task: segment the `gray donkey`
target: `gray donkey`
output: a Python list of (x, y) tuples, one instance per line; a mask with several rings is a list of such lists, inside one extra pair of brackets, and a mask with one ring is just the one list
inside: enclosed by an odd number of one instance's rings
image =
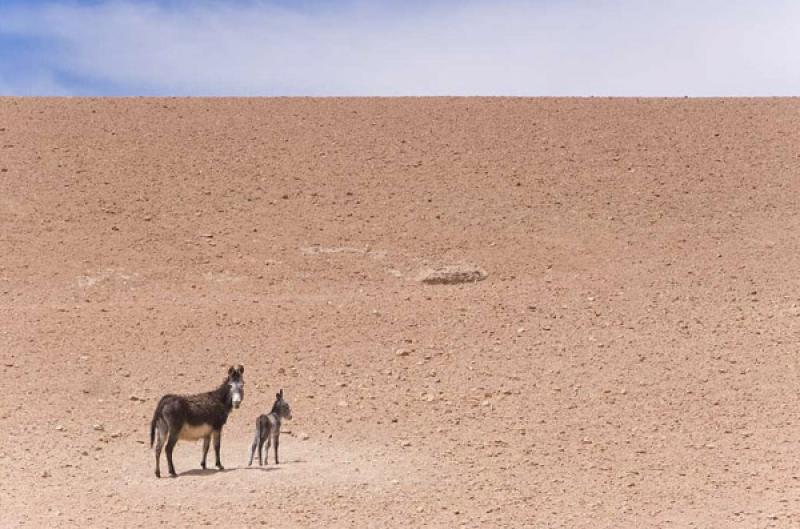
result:
[(274, 444), (275, 464), (279, 464), (278, 457), (279, 438), (282, 419), (292, 420), (291, 410), (288, 402), (284, 400), (283, 393), (283, 388), (276, 395), (276, 400), (270, 413), (266, 415), (260, 415), (256, 421), (256, 430), (255, 437), (251, 446), (248, 465), (252, 465), (255, 451), (258, 449), (258, 457), (259, 465), (262, 465), (262, 447), (266, 441), (267, 447), (264, 460), (264, 464), (268, 464), (268, 454), (271, 440)]
[(150, 426), (150, 443), (152, 447), (155, 441), (155, 450), (156, 464), (155, 475), (160, 478), (160, 454), (165, 443), (166, 457), (171, 477), (176, 476), (172, 458), (173, 449), (178, 440), (193, 440), (203, 439), (203, 447), (201, 467), (206, 469), (206, 458), (212, 436), (213, 435), (217, 469), (223, 470), (220, 458), (220, 445), (222, 428), (226, 422), (232, 408), (239, 408), (244, 396), (243, 365), (236, 367), (230, 367), (226, 378), (218, 388), (209, 392), (187, 396), (170, 394), (163, 396), (157, 404)]

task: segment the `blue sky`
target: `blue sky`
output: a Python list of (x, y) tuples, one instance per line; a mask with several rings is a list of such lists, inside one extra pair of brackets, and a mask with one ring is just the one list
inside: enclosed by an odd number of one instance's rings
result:
[(540, 0), (536, 1), (446, 0), (367, 1), (355, 0), (233, 0), (218, 2), (199, 0), (86, 0), (82, 1), (0, 0), (0, 95), (346, 95), (713, 96), (800, 95), (800, 2), (784, 0), (660, 0)]

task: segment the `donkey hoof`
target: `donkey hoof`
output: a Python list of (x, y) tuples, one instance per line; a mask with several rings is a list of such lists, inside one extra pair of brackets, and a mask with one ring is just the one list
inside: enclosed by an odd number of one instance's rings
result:
[(221, 471), (226, 469), (221, 465), (216, 465), (216, 468)]
[(158, 478), (162, 477), (161, 476), (160, 471), (156, 470), (155, 472), (155, 476)]
[(205, 462), (201, 462), (201, 467), (202, 469), (206, 469), (207, 467)]
[(170, 471), (169, 473), (170, 477), (175, 478), (177, 477), (177, 473), (173, 471)]

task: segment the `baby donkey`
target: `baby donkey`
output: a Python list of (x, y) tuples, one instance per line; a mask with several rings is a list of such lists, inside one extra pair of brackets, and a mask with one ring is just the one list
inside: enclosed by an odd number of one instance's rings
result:
[(266, 415), (261, 415), (257, 418), (256, 425), (256, 432), (254, 440), (251, 446), (248, 465), (252, 465), (255, 451), (258, 449), (258, 459), (259, 465), (262, 465), (262, 448), (266, 440), (267, 447), (264, 460), (264, 464), (268, 464), (268, 454), (271, 440), (274, 444), (275, 464), (279, 464), (278, 455), (279, 438), (282, 419), (286, 419), (291, 420), (292, 416), (289, 404), (283, 397), (283, 388), (276, 395), (276, 400), (270, 413)]

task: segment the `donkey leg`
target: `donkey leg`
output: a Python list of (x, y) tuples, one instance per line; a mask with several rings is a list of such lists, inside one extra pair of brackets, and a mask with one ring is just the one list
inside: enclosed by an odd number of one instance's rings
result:
[(271, 444), (272, 435), (268, 432), (265, 436), (266, 448), (264, 456), (265, 456), (264, 460), (264, 464), (270, 464), (268, 463), (269, 457), (269, 452)]
[(274, 441), (274, 445), (275, 465), (279, 464), (278, 454), (279, 440), (279, 430), (276, 430), (275, 435)]
[(263, 463), (267, 463), (267, 462), (265, 459), (262, 464), (262, 454), (263, 448), (265, 441), (267, 438), (267, 436), (263, 434), (263, 431), (260, 435), (259, 443), (258, 447), (259, 465), (260, 467)]
[(173, 450), (178, 440), (179, 434), (177, 430), (173, 428), (170, 428), (166, 445), (165, 450), (168, 466), (169, 473), (171, 477), (176, 477), (177, 475), (174, 467), (172, 455), (173, 454)]
[(201, 466), (202, 469), (206, 469), (206, 465), (207, 455), (209, 449), (210, 443), (210, 435), (204, 438), (203, 441), (202, 457)]
[(225, 470), (221, 463), (220, 456), (221, 434), (221, 429), (211, 433), (214, 439), (214, 445), (216, 460), (216, 467), (221, 470)]
[[(253, 462), (254, 455), (259, 442), (259, 437), (258, 430), (256, 430), (256, 433), (253, 441), (250, 448), (248, 466), (251, 466)], [(259, 463), (260, 465), (260, 460)]]
[(156, 477), (160, 478), (160, 458), (164, 442), (165, 433), (163, 432), (161, 428), (158, 428), (156, 433), (155, 456), (156, 464), (155, 473)]

